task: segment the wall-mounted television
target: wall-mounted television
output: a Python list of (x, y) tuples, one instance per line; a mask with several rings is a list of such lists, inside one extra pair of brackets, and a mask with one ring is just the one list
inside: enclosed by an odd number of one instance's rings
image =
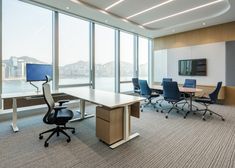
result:
[(207, 74), (207, 60), (205, 59), (191, 59), (189, 60), (179, 60), (178, 65), (178, 74), (182, 76), (206, 76)]
[(47, 75), (51, 77), (52, 77), (53, 73), (53, 70), (52, 65), (48, 64), (31, 64), (27, 63), (26, 66), (26, 80), (27, 82), (38, 81), (46, 81), (46, 77), (45, 76)]

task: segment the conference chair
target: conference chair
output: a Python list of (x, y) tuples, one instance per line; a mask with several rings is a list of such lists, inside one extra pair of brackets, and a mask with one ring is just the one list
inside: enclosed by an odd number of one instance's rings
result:
[(132, 81), (134, 89), (134, 93), (136, 93), (140, 94), (140, 92), (139, 79), (137, 78), (132, 78)]
[(218, 82), (216, 87), (214, 91), (208, 95), (210, 96), (208, 97), (204, 97), (196, 98), (195, 101), (205, 106), (205, 109), (201, 109), (197, 111), (204, 111), (203, 116), (202, 114), (202, 118), (205, 122), (206, 119), (205, 118), (206, 113), (209, 112), (211, 116), (213, 114), (214, 114), (218, 116), (223, 120), (221, 121), (225, 121), (225, 120), (222, 115), (219, 114), (213, 111), (208, 108), (211, 104), (215, 104), (216, 103), (218, 99), (218, 95), (220, 90), (222, 86), (222, 82)]
[[(164, 100), (168, 102), (172, 105), (166, 113), (165, 117), (166, 119), (168, 118), (168, 114), (174, 109), (178, 111), (177, 112), (178, 114), (181, 110), (181, 109), (177, 107), (177, 104), (181, 101), (185, 99), (182, 96), (181, 98), (181, 94), (179, 90), (177, 82), (163, 82), (163, 94)], [(184, 114), (184, 118), (186, 118), (186, 114)]]
[(159, 94), (152, 92), (152, 91), (149, 87), (147, 81), (148, 80), (139, 80), (140, 91), (140, 95), (143, 97), (145, 97), (147, 101), (146, 103), (141, 105), (141, 112), (143, 112), (143, 108), (150, 104), (151, 105), (155, 108), (156, 103), (154, 103), (153, 104), (152, 99), (159, 97)]
[[(183, 87), (190, 88), (196, 88), (196, 79), (185, 79), (185, 81)], [(185, 105), (187, 104), (189, 109), (189, 105), (188, 98), (190, 98), (190, 95), (186, 93), (183, 93), (184, 99), (185, 97), (185, 102), (183, 102), (182, 109), (183, 110)], [(198, 109), (198, 107), (194, 105), (191, 105), (196, 108), (197, 111)]]
[(61, 132), (63, 134), (68, 138), (67, 140), (68, 144), (71, 140), (70, 136), (63, 130), (72, 130), (73, 135), (75, 132), (75, 128), (66, 126), (66, 123), (73, 118), (73, 112), (70, 110), (65, 106), (63, 106), (63, 104), (68, 102), (68, 100), (62, 100), (58, 101), (59, 106), (55, 106), (55, 103), (51, 94), (50, 87), (47, 80), (47, 82), (43, 84), (43, 95), (46, 103), (48, 107), (48, 111), (47, 112), (43, 118), (43, 122), (50, 125), (56, 125), (56, 127), (48, 130), (39, 134), (39, 139), (43, 139), (43, 134), (47, 133), (52, 132), (46, 140), (44, 144), (45, 147), (48, 147), (49, 143), (48, 142), (52, 136), (56, 133), (58, 137), (59, 136)]
[[(162, 81), (161, 85), (163, 85), (164, 82), (172, 82), (172, 78), (163, 78)], [(163, 101), (164, 103), (164, 98), (160, 98), (162, 99), (158, 99), (156, 103), (158, 103), (161, 108), (162, 106)], [(159, 95), (163, 97), (163, 90), (155, 90)]]

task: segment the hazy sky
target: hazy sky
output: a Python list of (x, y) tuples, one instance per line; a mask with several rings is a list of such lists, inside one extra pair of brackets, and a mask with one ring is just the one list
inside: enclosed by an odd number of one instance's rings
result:
[[(52, 12), (48, 10), (31, 5), (15, 0), (3, 0), (3, 59), (7, 59), (12, 56), (20, 57), (21, 56), (28, 56), (36, 58), (47, 63), (52, 63)], [(89, 22), (74, 18), (61, 14), (60, 13), (59, 31), (60, 37), (59, 42), (60, 46), (59, 49), (60, 55), (59, 64), (62, 65), (73, 63), (79, 61), (79, 60), (88, 61), (89, 57)], [(96, 57), (95, 62), (103, 64), (110, 61), (114, 61), (114, 36), (114, 29), (106, 27), (100, 25), (96, 25), (95, 32), (96, 32), (95, 41), (96, 48), (95, 46)], [(124, 33), (121, 33), (121, 60), (127, 62), (133, 63), (133, 35)], [(140, 57), (138, 61), (142, 64), (147, 62), (148, 55), (147, 54), (148, 46), (147, 39), (140, 38), (139, 45), (140, 45), (139, 52)]]

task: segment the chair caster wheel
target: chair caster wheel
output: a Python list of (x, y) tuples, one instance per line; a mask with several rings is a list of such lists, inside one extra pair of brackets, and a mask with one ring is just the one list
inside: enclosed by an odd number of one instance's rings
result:
[(179, 107), (177, 105), (174, 106)]
[(222, 121), (225, 121), (224, 117), (223, 119), (222, 117)]
[(39, 138), (40, 140), (44, 138), (43, 137), (42, 135), (39, 135)]
[(161, 106), (163, 105), (159, 104), (160, 107), (163, 107)]
[(49, 143), (45, 142), (44, 145), (44, 147), (48, 147), (49, 145)]
[(212, 113), (209, 114), (212, 115)]
[(184, 116), (184, 119), (186, 119), (186, 116)]
[(201, 119), (204, 121), (206, 121), (206, 119), (204, 118)]
[(157, 109), (156, 112), (159, 112)]
[(75, 134), (75, 130), (70, 131), (73, 133), (71, 134)]
[(193, 115), (196, 115), (196, 113), (193, 113)]
[(142, 108), (141, 111), (142, 112), (143, 112)]
[(165, 116), (166, 119), (168, 119), (168, 116)]
[(163, 113), (162, 109), (161, 112), (162, 113)]
[(67, 139), (67, 143), (68, 143), (72, 140), (70, 139), (71, 138)]
[(178, 113), (179, 113), (178, 109), (177, 112)]

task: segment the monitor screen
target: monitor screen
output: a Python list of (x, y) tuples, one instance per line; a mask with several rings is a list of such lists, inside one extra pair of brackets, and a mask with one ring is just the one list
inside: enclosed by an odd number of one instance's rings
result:
[(188, 76), (206, 76), (207, 74), (207, 63), (206, 59), (194, 59), (190, 60), (179, 60), (178, 68), (179, 70), (179, 75)]
[(27, 63), (26, 66), (26, 81), (30, 82), (31, 81), (46, 81), (46, 77), (45, 76), (47, 75), (51, 77), (52, 77), (53, 73), (53, 70), (52, 65), (48, 64), (31, 64)]

